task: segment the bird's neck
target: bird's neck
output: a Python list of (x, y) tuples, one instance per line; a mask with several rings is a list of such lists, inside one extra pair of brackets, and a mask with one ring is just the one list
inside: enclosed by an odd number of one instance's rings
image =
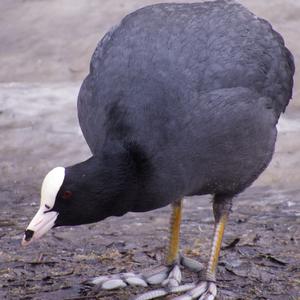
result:
[(135, 211), (136, 204), (143, 199), (140, 197), (147, 198), (147, 183), (151, 177), (152, 170), (147, 156), (142, 148), (133, 143), (122, 145), (110, 145), (104, 148), (102, 152), (77, 165), (70, 167), (73, 174), (72, 178), (79, 178), (84, 181), (85, 190), (91, 199), (91, 204), (97, 211), (101, 211), (101, 219), (111, 216), (119, 216), (131, 211)]

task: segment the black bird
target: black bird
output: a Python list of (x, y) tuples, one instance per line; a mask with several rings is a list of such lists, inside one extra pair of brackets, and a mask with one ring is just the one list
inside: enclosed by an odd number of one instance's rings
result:
[[(137, 297), (136, 299), (147, 299), (173, 292), (191, 289), (188, 293), (175, 299), (214, 299), (216, 294), (215, 275), (223, 233), (233, 198), (253, 183), (267, 166), (272, 158), (277, 132), (276, 127), (280, 114), (284, 112), (292, 95), (294, 64), (292, 55), (285, 46), (283, 39), (268, 22), (257, 17), (235, 1), (218, 0), (214, 2), (186, 4), (162, 4), (147, 6), (126, 16), (119, 25), (107, 33), (97, 46), (90, 63), (90, 71), (82, 84), (78, 98), (78, 115), (81, 128), (92, 153), (91, 159), (72, 166), (55, 168), (45, 177), (42, 187), (40, 209), (27, 228), (23, 241), (24, 245), (40, 237), (52, 227), (67, 225), (77, 225), (100, 221), (110, 216), (121, 216), (128, 212), (144, 212), (171, 204), (173, 208), (170, 239), (166, 260), (166, 267), (146, 274), (125, 274), (97, 278), (92, 282), (108, 289), (124, 286), (128, 284), (145, 285), (163, 281), (163, 288)], [(197, 263), (178, 255), (180, 217), (183, 196), (212, 194), (215, 225), (210, 258), (204, 271), (196, 284), (179, 286), (181, 278), (178, 266), (180, 262), (193, 268), (199, 268)]]

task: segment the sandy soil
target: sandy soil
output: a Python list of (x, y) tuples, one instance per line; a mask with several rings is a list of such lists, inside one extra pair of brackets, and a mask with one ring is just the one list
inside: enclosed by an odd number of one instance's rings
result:
[[(19, 246), (22, 233), (38, 206), (40, 185), (43, 177), (50, 168), (59, 165), (69, 165), (89, 157), (89, 150), (80, 132), (76, 114), (76, 98), (81, 81), (87, 72), (90, 56), (99, 38), (124, 15), (136, 8), (159, 1), (75, 0), (2, 0), (0, 6), (0, 157), (0, 205), (0, 299), (126, 299), (142, 290), (130, 289), (125, 291), (96, 293), (82, 289), (81, 282), (93, 276), (121, 271), (137, 270), (161, 263), (163, 256), (163, 250), (168, 234), (168, 223), (169, 207), (144, 214), (129, 214), (121, 218), (109, 218), (101, 223), (71, 228), (59, 228), (49, 233), (41, 242), (24, 249)], [(253, 186), (235, 200), (234, 208), (225, 237), (218, 275), (220, 291), (218, 299), (300, 299), (299, 211), (300, 205), (300, 128), (299, 113), (300, 109), (298, 76), (297, 72), (294, 99), (280, 122), (278, 142), (274, 158), (270, 166)], [(207, 259), (213, 222), (209, 197), (196, 197), (186, 200), (182, 228), (182, 251), (189, 255), (202, 261)], [(242, 2), (259, 15), (267, 18), (283, 35), (297, 62), (300, 54), (300, 2), (296, 0), (243, 0)], [(196, 275), (186, 272), (184, 281), (191, 281)]]

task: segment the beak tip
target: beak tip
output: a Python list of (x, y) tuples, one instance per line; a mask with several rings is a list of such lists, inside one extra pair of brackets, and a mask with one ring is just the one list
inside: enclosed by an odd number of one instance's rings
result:
[(47, 232), (55, 225), (55, 221), (58, 215), (58, 213), (53, 211), (46, 214), (44, 212), (41, 208), (40, 209), (31, 221), (26, 230), (22, 239), (21, 244), (24, 247), (28, 245), (41, 237)]
[(24, 247), (28, 245), (28, 244), (32, 242), (34, 233), (34, 231), (30, 230), (27, 229), (24, 234), (21, 242), (21, 246)]
[(26, 242), (24, 238), (23, 238), (21, 242), (21, 246), (24, 247), (26, 247), (28, 243)]
[(27, 240), (26, 239), (26, 235), (24, 234), (22, 239), (21, 242), (21, 246), (24, 247), (28, 245), (29, 241)]

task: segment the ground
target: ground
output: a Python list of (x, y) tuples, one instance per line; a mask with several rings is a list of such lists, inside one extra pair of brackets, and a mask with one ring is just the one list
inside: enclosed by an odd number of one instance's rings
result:
[[(76, 98), (80, 84), (88, 70), (89, 58), (99, 38), (126, 13), (144, 5), (159, 1), (84, 0), (2, 0), (0, 12), (0, 141), (0, 205), (0, 299), (126, 299), (142, 290), (132, 288), (125, 291), (96, 292), (83, 290), (82, 282), (94, 276), (122, 271), (136, 271), (159, 264), (163, 259), (163, 253), (168, 235), (169, 207), (143, 214), (129, 214), (120, 218), (110, 218), (100, 223), (69, 228), (60, 228), (53, 230), (39, 242), (22, 249), (20, 243), (24, 230), (39, 206), (39, 191), (42, 178), (52, 167), (60, 165), (66, 166), (89, 157), (89, 150), (81, 134), (76, 115)], [(294, 97), (286, 113), (280, 121), (277, 147), (272, 163), (255, 184), (234, 200), (234, 206), (225, 235), (217, 276), (219, 289), (218, 299), (263, 299), (280, 300), (300, 298), (300, 257), (299, 246), (300, 230), (299, 226), (300, 210), (300, 126), (299, 115), (300, 109), (298, 76), (297, 72)], [(182, 251), (188, 255), (206, 262), (213, 226), (210, 197), (194, 197), (185, 199), (182, 229)], [(300, 2), (291, 0), (276, 0), (272, 1), (244, 0), (242, 2), (260, 16), (267, 18), (284, 37), (297, 62), (300, 54)], [(196, 276), (186, 271), (184, 281), (191, 281)]]

